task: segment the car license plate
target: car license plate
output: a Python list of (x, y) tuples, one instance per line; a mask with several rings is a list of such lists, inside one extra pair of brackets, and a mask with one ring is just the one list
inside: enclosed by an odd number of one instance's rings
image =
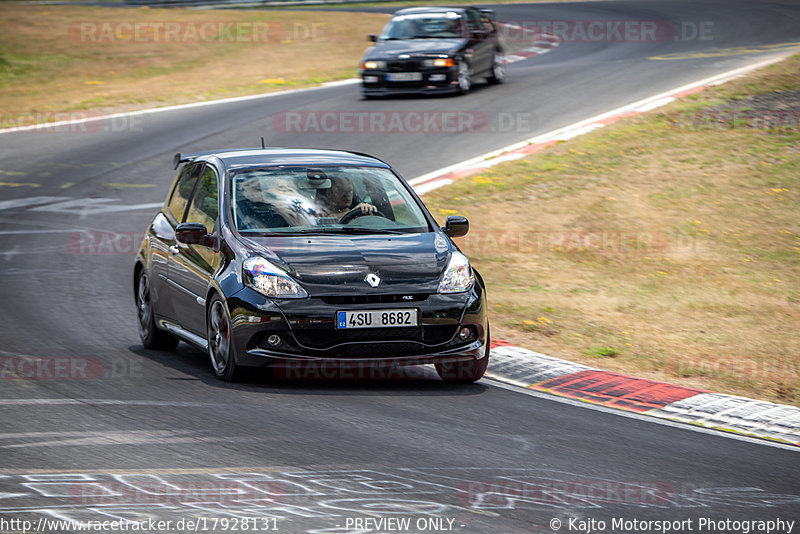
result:
[(387, 309), (383, 310), (337, 311), (336, 329), (370, 328), (382, 328), (404, 326), (418, 326), (418, 309)]
[(386, 76), (387, 81), (399, 82), (416, 81), (422, 81), (422, 72), (401, 72), (399, 73), (387, 73)]

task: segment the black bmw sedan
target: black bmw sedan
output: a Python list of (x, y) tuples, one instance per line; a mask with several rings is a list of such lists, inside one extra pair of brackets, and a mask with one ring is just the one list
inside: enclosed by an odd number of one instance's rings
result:
[(473, 78), (485, 78), (491, 83), (501, 83), (505, 80), (504, 50), (491, 10), (481, 10), (472, 7), (460, 8), (419, 7), (402, 9), (394, 14), (379, 36), (368, 36), (376, 44), (365, 52), (361, 62), (362, 95), (366, 98), (396, 93), (442, 93), (451, 92), (466, 93), (471, 89)]
[(451, 215), (441, 229), (410, 186), (387, 164), (369, 155), (339, 151), (302, 149), (238, 149), (175, 155), (175, 166), (183, 165), (161, 210), (154, 216), (136, 256), (133, 283), (140, 335), (145, 348), (172, 350), (181, 339), (207, 351), (215, 374), (223, 380), (234, 380), (251, 366), (277, 369), (318, 368), (327, 372), (365, 366), (402, 367), (433, 363), (443, 380), (466, 382), (480, 380), (489, 360), (489, 329), (484, 283), (451, 239), (467, 233), (468, 220)]

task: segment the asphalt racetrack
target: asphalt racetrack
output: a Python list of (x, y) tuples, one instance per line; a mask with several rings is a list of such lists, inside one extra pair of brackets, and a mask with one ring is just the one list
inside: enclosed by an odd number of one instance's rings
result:
[[(521, 24), (531, 20), (657, 22), (657, 39), (565, 40), (550, 52), (508, 65), (508, 83), (493, 87), (478, 83), (467, 97), (361, 100), (354, 84), (254, 100), (160, 112), (47, 132), (21, 132), (0, 134), (0, 181), (38, 185), (0, 188), (0, 352), (5, 372), (28, 357), (49, 359), (34, 371), (36, 380), (0, 380), (0, 531), (72, 531), (39, 520), (162, 520), (149, 531), (270, 530), (280, 532), (461, 532), (465, 533), (638, 532), (676, 531), (683, 532), (789, 532), (788, 522), (800, 520), (800, 455), (789, 448), (640, 419), (516, 391), (488, 380), (467, 386), (446, 385), (431, 372), (405, 380), (279, 381), (256, 375), (244, 384), (226, 384), (214, 378), (206, 355), (184, 343), (175, 354), (143, 350), (138, 339), (131, 284), (132, 257), (143, 232), (175, 175), (170, 164), (174, 153), (226, 147), (257, 146), (262, 135), (269, 145), (342, 148), (375, 154), (411, 178), (670, 89), (770, 57), (800, 42), (800, 3), (785, 1), (737, 1), (636, 0), (497, 6), (498, 20)], [(467, 118), (462, 131), (444, 131), (433, 123), (416, 131), (344, 126), (316, 130), (307, 117), (326, 113), (433, 114), (446, 110)], [(85, 239), (120, 232), (112, 246)]]

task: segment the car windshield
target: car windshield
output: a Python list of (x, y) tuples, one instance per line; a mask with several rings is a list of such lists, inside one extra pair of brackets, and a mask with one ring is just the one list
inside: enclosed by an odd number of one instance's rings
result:
[(438, 13), (421, 13), (396, 16), (385, 26), (380, 36), (383, 40), (402, 39), (447, 38), (458, 38), (462, 35), (460, 14), (453, 12), (442, 12)]
[(427, 220), (418, 204), (396, 176), (389, 169), (366, 167), (335, 166), (307, 167), (294, 166), (237, 170), (232, 173), (231, 201), (233, 221), (236, 228), (241, 234), (344, 233), (414, 233), (431, 231)]

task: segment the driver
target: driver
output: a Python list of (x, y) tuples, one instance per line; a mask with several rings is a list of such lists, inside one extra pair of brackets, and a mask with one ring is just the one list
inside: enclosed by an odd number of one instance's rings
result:
[(352, 207), (354, 191), (354, 187), (352, 183), (348, 178), (342, 177), (330, 177), (331, 184), (330, 188), (317, 190), (316, 197), (317, 206), (322, 216), (331, 217), (335, 217), (340, 220), (344, 215), (353, 210), (360, 209), (362, 215), (369, 215), (376, 214), (378, 210), (374, 205), (362, 202)]

